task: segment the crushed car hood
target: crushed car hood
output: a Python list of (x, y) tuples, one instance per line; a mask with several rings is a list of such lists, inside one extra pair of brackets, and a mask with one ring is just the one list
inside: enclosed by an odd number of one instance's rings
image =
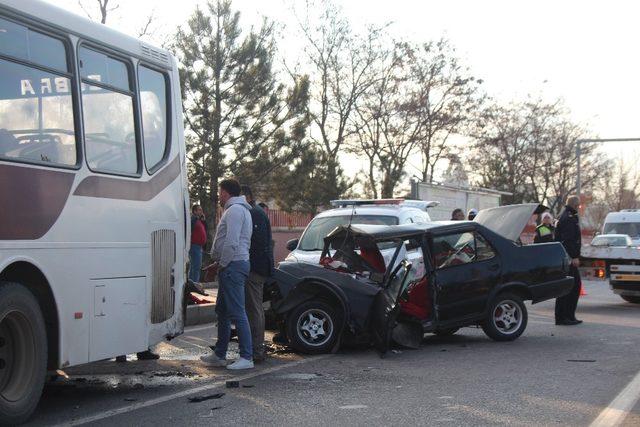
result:
[(516, 242), (534, 214), (539, 214), (548, 208), (544, 206), (536, 203), (525, 204), (511, 205), (481, 210), (474, 219), (474, 221), (507, 239)]

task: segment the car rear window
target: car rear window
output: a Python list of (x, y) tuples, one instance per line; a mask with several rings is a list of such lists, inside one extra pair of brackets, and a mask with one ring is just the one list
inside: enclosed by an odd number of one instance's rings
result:
[(372, 215), (345, 215), (341, 216), (319, 217), (314, 219), (309, 225), (301, 238), (298, 249), (306, 251), (322, 251), (324, 244), (324, 239), (331, 231), (340, 226), (348, 225), (350, 221), (355, 225), (365, 224), (376, 225), (398, 225), (398, 218), (394, 216)]

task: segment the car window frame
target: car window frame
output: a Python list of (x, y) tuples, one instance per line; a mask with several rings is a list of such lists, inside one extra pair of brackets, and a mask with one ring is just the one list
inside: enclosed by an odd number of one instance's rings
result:
[[(138, 94), (138, 88), (137, 75), (134, 71), (136, 68), (130, 56), (125, 55), (106, 46), (84, 39), (80, 39), (77, 44), (75, 52), (76, 56), (75, 61), (78, 77), (78, 88), (81, 116), (82, 114), (82, 141), (86, 146), (84, 119), (84, 109), (82, 93), (82, 84), (94, 85), (103, 89), (132, 97), (133, 105), (133, 116), (137, 163), (137, 169), (136, 173), (129, 173), (105, 170), (94, 170), (89, 164), (88, 156), (85, 155), (85, 164), (90, 171), (95, 174), (133, 178), (141, 178), (143, 174), (143, 160), (140, 108), (140, 104)], [(80, 69), (80, 49), (84, 47), (121, 61), (126, 65), (128, 78), (130, 85), (130, 91), (123, 90), (105, 83), (83, 78)]]
[[(432, 235), (428, 242), (430, 256), (429, 257), (429, 262), (432, 267), (433, 271), (441, 271), (456, 267), (466, 266), (471, 264), (493, 260), (499, 255), (494, 245), (492, 245), (490, 241), (475, 228), (466, 228), (458, 230), (445, 232), (441, 232)], [(433, 248), (433, 240), (437, 238), (447, 236), (459, 234), (463, 234), (466, 233), (473, 233), (474, 251), (474, 259), (471, 261), (463, 264), (451, 265), (444, 267), (438, 267), (435, 263), (435, 252)], [(490, 258), (479, 260), (477, 258), (477, 236), (479, 233), (491, 249), (494, 255)]]
[(72, 165), (68, 165), (22, 158), (12, 158), (4, 157), (0, 158), (0, 162), (39, 166), (43, 167), (76, 171), (82, 167), (84, 155), (82, 124), (82, 112), (80, 104), (80, 100), (77, 62), (75, 56), (75, 50), (69, 33), (57, 31), (49, 26), (45, 26), (21, 16), (16, 16), (3, 12), (2, 18), (33, 31), (58, 40), (63, 43), (67, 68), (66, 72), (20, 58), (0, 53), (0, 59), (69, 79), (69, 93), (71, 97), (73, 117), (74, 134), (75, 138), (76, 162)]

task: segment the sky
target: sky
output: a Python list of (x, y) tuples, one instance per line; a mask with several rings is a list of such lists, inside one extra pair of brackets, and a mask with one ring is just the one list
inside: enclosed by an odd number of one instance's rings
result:
[[(458, 55), (475, 76), (484, 80), (484, 87), (489, 95), (503, 102), (524, 100), (529, 95), (551, 101), (561, 98), (570, 110), (572, 118), (590, 130), (589, 137), (612, 138), (640, 138), (640, 125), (638, 103), (640, 99), (640, 26), (636, 23), (640, 12), (640, 1), (539, 0), (451, 0), (447, 1), (419, 0), (336, 0), (356, 30), (370, 24), (392, 23), (390, 33), (415, 41), (427, 41), (447, 37), (456, 48)], [(119, 6), (108, 18), (107, 25), (134, 35), (152, 11), (155, 17), (156, 42), (186, 21), (196, 6), (204, 4), (203, 0), (109, 0)], [(234, 0), (233, 4), (241, 13), (241, 23), (250, 25), (265, 16), (295, 28), (290, 9), (293, 0)], [(602, 145), (602, 149), (614, 156), (640, 155), (640, 142)], [(284, 31), (280, 47), (287, 60), (294, 62), (298, 44), (291, 31)], [(80, 14), (84, 13), (76, 0), (48, 0), (59, 6)], [(82, 0), (89, 10), (97, 0)]]

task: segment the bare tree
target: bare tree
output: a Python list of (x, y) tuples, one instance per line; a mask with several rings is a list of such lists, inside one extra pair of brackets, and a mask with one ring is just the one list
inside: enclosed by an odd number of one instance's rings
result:
[[(476, 173), (480, 178), (479, 185), (511, 192), (512, 196), (503, 198), (506, 203), (536, 202), (544, 203), (557, 213), (563, 206), (563, 202), (567, 196), (575, 191), (577, 167), (576, 150), (576, 140), (585, 135), (585, 129), (569, 120), (569, 114), (560, 101), (546, 103), (540, 100), (526, 100), (528, 101), (504, 106), (491, 106), (482, 114), (481, 126), (476, 130), (474, 152), (471, 158)], [(582, 160), (583, 172), (583, 183), (586, 190), (595, 188), (610, 177), (610, 161), (606, 156), (598, 155), (593, 146), (584, 147)]]
[(426, 182), (432, 182), (436, 164), (445, 157), (450, 147), (449, 136), (462, 132), (465, 126), (474, 120), (474, 113), (478, 110), (484, 99), (480, 91), (482, 80), (474, 78), (468, 69), (462, 65), (456, 55), (455, 50), (445, 38), (438, 41), (414, 45), (406, 44), (403, 54), (406, 61), (410, 64), (414, 86), (411, 96), (413, 107), (421, 118), (420, 148), (422, 157), (422, 179)]
[[(103, 24), (106, 24), (108, 14), (113, 11), (119, 8), (121, 6), (117, 3), (115, 6), (109, 7), (108, 6), (110, 0), (93, 0), (91, 1), (95, 6), (96, 2), (99, 10), (100, 17), (99, 21)], [(90, 13), (85, 5), (88, 2), (85, 0), (77, 0), (80, 7), (90, 19), (94, 20), (98, 20), (98, 19), (94, 18), (92, 13)]]
[[(339, 161), (338, 156), (346, 142), (354, 133), (352, 119), (358, 100), (373, 83), (373, 78), (369, 71), (378, 54), (375, 47), (380, 35), (381, 30), (377, 28), (370, 28), (363, 37), (353, 33), (347, 20), (343, 18), (341, 11), (328, 1), (320, 4), (307, 2), (304, 19), (294, 10), (301, 34), (305, 40), (304, 54), (305, 66), (309, 68), (312, 81), (312, 95), (309, 110), (314, 126), (311, 136), (316, 144), (322, 151), (326, 160), (327, 175), (329, 192), (327, 200), (338, 197), (348, 186), (340, 175)], [(309, 14), (318, 14), (312, 18)]]
[(403, 59), (404, 43), (394, 43), (389, 47), (381, 45), (378, 49), (379, 55), (374, 64), (370, 69), (372, 84), (356, 104), (356, 111), (354, 122), (357, 133), (354, 143), (356, 152), (368, 158), (368, 187), (377, 199), (379, 193), (384, 198), (393, 197), (395, 189), (403, 177), (408, 159), (417, 146), (422, 125), (420, 114), (410, 96), (413, 83), (408, 64)]

